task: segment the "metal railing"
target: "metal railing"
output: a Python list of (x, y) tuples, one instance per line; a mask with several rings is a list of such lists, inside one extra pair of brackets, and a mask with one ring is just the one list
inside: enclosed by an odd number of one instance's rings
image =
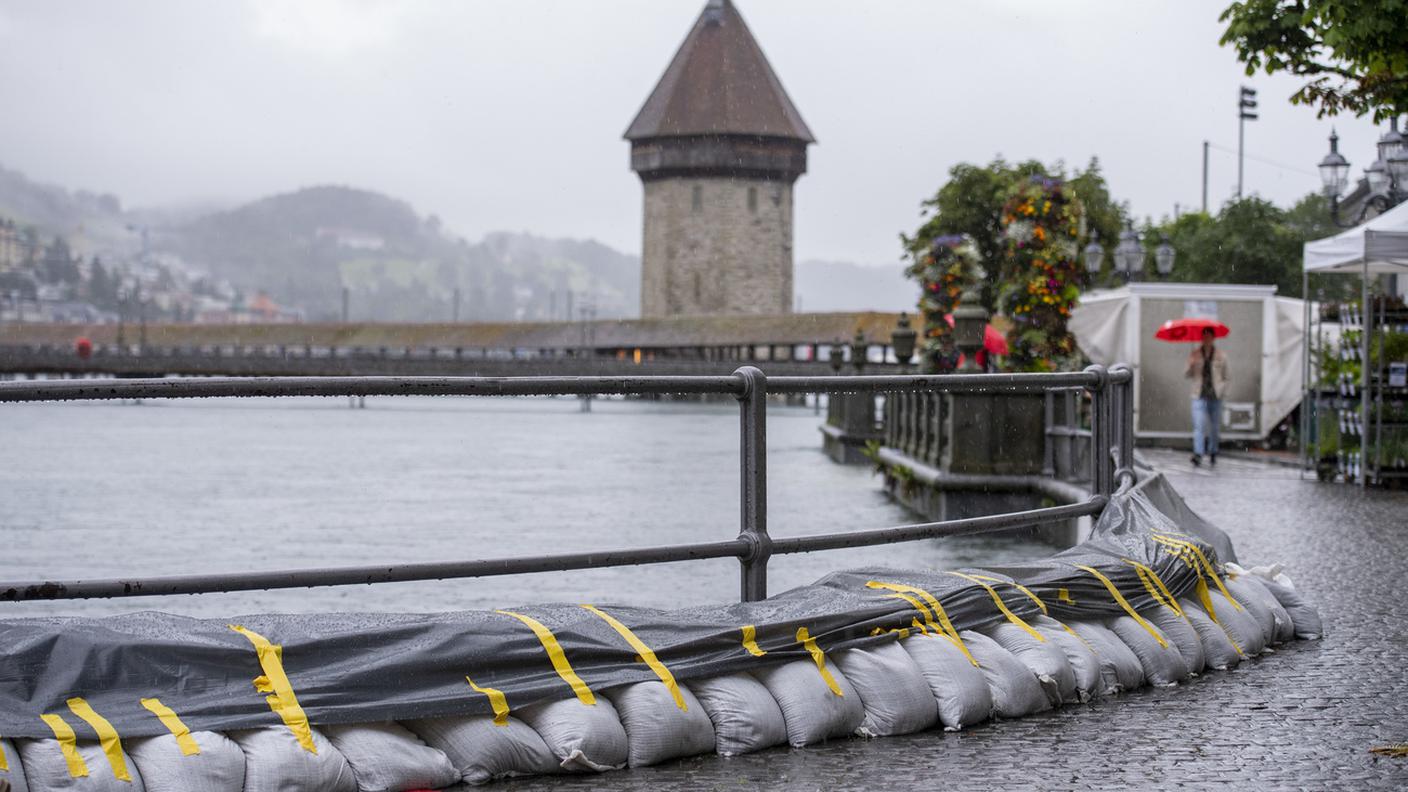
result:
[[(734, 557), (739, 559), (741, 600), (754, 601), (767, 597), (767, 565), (772, 555), (869, 546), (1028, 527), (1100, 513), (1114, 491), (1117, 476), (1132, 484), (1132, 375), (1128, 368), (1094, 366), (1072, 373), (767, 377), (761, 370), (747, 365), (726, 376), (553, 377), (315, 377), (0, 381), (0, 402), (223, 397), (354, 396), (467, 396), (713, 394), (734, 396), (740, 404), (740, 533), (734, 540), (495, 559), (92, 580), (0, 582), (0, 600), (17, 601), (186, 594), (478, 577)], [(766, 406), (769, 395), (821, 393), (1030, 393), (1080, 387), (1091, 396), (1092, 494), (1085, 502), (994, 515), (863, 530), (774, 538), (767, 530)]]

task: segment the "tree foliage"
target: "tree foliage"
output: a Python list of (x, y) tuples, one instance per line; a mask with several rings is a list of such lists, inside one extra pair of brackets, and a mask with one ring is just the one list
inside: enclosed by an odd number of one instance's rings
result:
[(1408, 0), (1238, 0), (1224, 10), (1219, 20), (1228, 24), (1220, 43), (1234, 46), (1249, 76), (1262, 68), (1269, 74), (1284, 72), (1309, 79), (1290, 97), (1292, 103), (1318, 106), (1319, 117), (1346, 112), (1361, 116), (1371, 112), (1376, 123), (1408, 111)]

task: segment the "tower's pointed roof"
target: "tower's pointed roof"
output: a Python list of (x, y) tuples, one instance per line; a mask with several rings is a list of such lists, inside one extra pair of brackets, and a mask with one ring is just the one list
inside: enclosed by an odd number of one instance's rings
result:
[(696, 135), (750, 135), (793, 139), (811, 143), (815, 140), (750, 31), (730, 0), (710, 0), (655, 88), (624, 135), (627, 140)]

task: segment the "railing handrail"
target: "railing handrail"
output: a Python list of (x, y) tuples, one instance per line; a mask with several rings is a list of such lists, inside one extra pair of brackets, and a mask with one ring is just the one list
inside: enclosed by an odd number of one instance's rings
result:
[[(1041, 373), (787, 377), (769, 378), (756, 367), (745, 366), (726, 376), (506, 377), (221, 377), (176, 379), (48, 380), (0, 383), (0, 402), (226, 397), (417, 395), (509, 396), (540, 395), (671, 394), (731, 394), (740, 402), (741, 531), (737, 538), (723, 541), (494, 559), (94, 580), (0, 582), (0, 601), (101, 598), (362, 584), (489, 576), (731, 557), (740, 559), (742, 600), (749, 601), (766, 597), (766, 565), (771, 555), (876, 545), (1010, 529), (1100, 513), (1113, 492), (1115, 479), (1132, 477), (1132, 374), (1128, 368), (1092, 366), (1081, 372)], [(1092, 453), (1092, 497), (1079, 503), (978, 517), (773, 539), (766, 528), (766, 399), (769, 394), (869, 392), (1046, 392), (1073, 388), (1088, 390), (1093, 399), (1091, 438), (1094, 452), (1104, 447), (1109, 453)]]

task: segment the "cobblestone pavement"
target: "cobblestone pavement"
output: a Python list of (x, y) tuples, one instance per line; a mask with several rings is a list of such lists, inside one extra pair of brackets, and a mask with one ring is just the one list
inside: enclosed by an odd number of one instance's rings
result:
[(1168, 475), (1193, 508), (1230, 533), (1245, 566), (1282, 562), (1299, 589), (1320, 607), (1328, 635), (1320, 642), (1298, 642), (1228, 672), (1209, 672), (1175, 688), (1151, 689), (1023, 719), (994, 723), (957, 733), (932, 732), (869, 741), (845, 740), (799, 750), (777, 749), (738, 758), (698, 757), (654, 767), (588, 777), (525, 779), (505, 784), (512, 791), (575, 789), (916, 789), (1086, 790), (1091, 789), (1212, 788), (1323, 790), (1408, 789), (1408, 759), (1379, 758), (1368, 753), (1371, 746), (1408, 741), (1408, 622), (1403, 600), (1408, 591), (1408, 496), (1298, 480), (1296, 471), (1248, 461), (1225, 459), (1216, 471), (1192, 468), (1183, 453), (1154, 451), (1147, 456)]

